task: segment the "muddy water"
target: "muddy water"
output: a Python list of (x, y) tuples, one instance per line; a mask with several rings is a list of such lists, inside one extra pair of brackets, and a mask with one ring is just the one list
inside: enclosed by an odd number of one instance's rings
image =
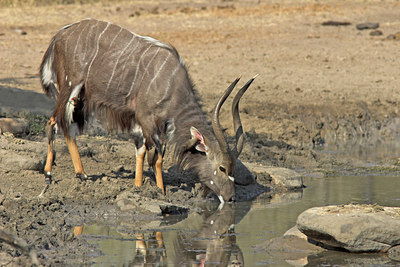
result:
[[(129, 224), (109, 225), (85, 225), (81, 237), (86, 239), (98, 245), (103, 254), (92, 259), (99, 266), (106, 266), (113, 265), (120, 266), (143, 262), (164, 266), (200, 266), (207, 256), (208, 265), (229, 266), (236, 262), (245, 262), (240, 266), (291, 266), (289, 262), (276, 255), (271, 255), (263, 249), (263, 243), (272, 238), (280, 236), (294, 225), (299, 214), (310, 207), (332, 204), (362, 203), (369, 204), (377, 204), (385, 206), (400, 206), (400, 178), (395, 176), (345, 176), (341, 177), (316, 178), (306, 177), (304, 183), (308, 186), (301, 192), (294, 192), (283, 195), (277, 195), (271, 198), (261, 196), (255, 201), (217, 207), (214, 203), (201, 204), (202, 212), (190, 214), (187, 218), (166, 217), (159, 221), (148, 222), (147, 230), (139, 230), (130, 228)], [(351, 262), (359, 262), (365, 255), (352, 255), (339, 252), (332, 252), (301, 259), (302, 264), (331, 266), (335, 265), (344, 266)], [(380, 264), (381, 257), (374, 256), (364, 260), (371, 264)]]

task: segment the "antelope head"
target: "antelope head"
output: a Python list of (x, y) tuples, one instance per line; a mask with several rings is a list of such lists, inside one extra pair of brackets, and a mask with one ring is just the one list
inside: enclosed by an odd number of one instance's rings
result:
[(191, 142), (195, 149), (203, 154), (207, 158), (202, 160), (201, 168), (198, 168), (200, 179), (207, 187), (216, 193), (221, 203), (235, 200), (235, 195), (234, 176), (236, 160), (242, 151), (244, 141), (243, 130), (239, 114), (239, 101), (243, 95), (255, 78), (255, 77), (247, 82), (237, 93), (232, 103), (232, 112), (236, 141), (233, 149), (231, 150), (225, 138), (224, 133), (219, 120), (219, 114), (222, 106), (238, 82), (240, 78), (237, 78), (225, 91), (218, 101), (213, 110), (212, 127), (218, 144), (213, 144), (194, 127), (191, 127)]

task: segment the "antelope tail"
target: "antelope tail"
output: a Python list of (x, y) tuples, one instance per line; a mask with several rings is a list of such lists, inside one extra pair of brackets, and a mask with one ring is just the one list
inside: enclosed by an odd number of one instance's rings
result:
[(54, 67), (54, 52), (55, 36), (52, 40), (50, 45), (44, 55), (40, 68), (40, 74), (41, 82), (43, 90), (48, 97), (53, 99), (56, 100), (58, 96), (58, 90), (56, 86), (55, 87), (56, 79)]

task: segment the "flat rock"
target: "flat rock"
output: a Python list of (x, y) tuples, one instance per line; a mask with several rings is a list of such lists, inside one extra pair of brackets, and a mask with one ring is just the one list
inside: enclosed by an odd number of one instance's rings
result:
[(326, 250), (322, 248), (308, 242), (308, 241), (293, 235), (287, 235), (282, 237), (273, 238), (263, 243), (256, 246), (255, 248), (260, 250), (264, 249), (270, 254), (277, 258), (291, 261), (300, 259), (305, 258), (310, 255), (317, 254)]
[(8, 132), (12, 133), (14, 135), (20, 135), (25, 134), (29, 132), (29, 128), (28, 124), (24, 119), (14, 118), (0, 118), (0, 134)]
[(385, 252), (392, 247), (400, 244), (400, 208), (390, 207), (383, 207), (376, 205), (351, 205), (316, 207), (307, 210), (300, 214), (297, 220), (297, 226), (299, 230), (305, 234), (311, 239), (319, 242), (328, 247), (341, 248), (351, 252)]
[(295, 226), (291, 228), (285, 232), (283, 236), (295, 236), (301, 239), (306, 240), (307, 240), (307, 236), (298, 229), (297, 226)]
[(141, 196), (128, 191), (125, 191), (117, 196), (116, 201), (117, 206), (123, 211), (132, 210), (141, 210), (142, 212), (156, 214), (154, 215), (173, 214), (179, 214), (186, 213), (190, 210), (186, 207), (182, 206), (178, 204), (174, 204)]
[(265, 173), (266, 172), (270, 175), (272, 179), (272, 183), (278, 186), (282, 186), (288, 189), (299, 189), (303, 187), (303, 179), (301, 175), (294, 171), (286, 168), (270, 167), (265, 169)]
[(388, 253), (388, 257), (393, 260), (398, 261), (400, 262), (400, 245), (396, 245), (398, 246), (395, 246), (389, 249)]
[(259, 164), (252, 164), (248, 163), (247, 165), (251, 171), (256, 173), (265, 175), (266, 173), (269, 178), (272, 185), (279, 186), (283, 187), (287, 189), (299, 189), (304, 187), (302, 175), (290, 169), (279, 167), (264, 166)]
[(356, 25), (356, 27), (358, 30), (375, 29), (379, 28), (379, 23), (367, 22), (363, 23), (361, 23)]
[(0, 163), (0, 167), (4, 169), (9, 171), (24, 170), (32, 170), (39, 171), (43, 169), (44, 163), (44, 159), (33, 154), (27, 153), (17, 153), (13, 151), (1, 150), (0, 155), (1, 160)]

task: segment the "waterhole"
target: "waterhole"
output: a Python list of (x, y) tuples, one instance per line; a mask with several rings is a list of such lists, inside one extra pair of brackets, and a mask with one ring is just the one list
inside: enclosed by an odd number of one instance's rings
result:
[(217, 203), (208, 203), (200, 207), (201, 211), (193, 213), (184, 218), (166, 217), (158, 221), (148, 222), (148, 228), (139, 230), (132, 228), (128, 225), (86, 225), (76, 228), (80, 238), (84, 238), (98, 246), (103, 254), (93, 259), (97, 266), (149, 266), (278, 266), (291, 266), (295, 265), (322, 266), (344, 266), (350, 262), (368, 262), (368, 265), (381, 263), (381, 256), (373, 255), (352, 254), (340, 252), (332, 252), (290, 260), (285, 260), (269, 253), (263, 248), (263, 243), (272, 238), (281, 236), (294, 225), (299, 214), (310, 207), (338, 204), (378, 204), (384, 206), (400, 206), (400, 178), (395, 176), (341, 176), (320, 178), (305, 177), (304, 183), (307, 187), (301, 191), (287, 193), (271, 197), (261, 196), (254, 201), (230, 204), (226, 204), (222, 207), (218, 207)]

